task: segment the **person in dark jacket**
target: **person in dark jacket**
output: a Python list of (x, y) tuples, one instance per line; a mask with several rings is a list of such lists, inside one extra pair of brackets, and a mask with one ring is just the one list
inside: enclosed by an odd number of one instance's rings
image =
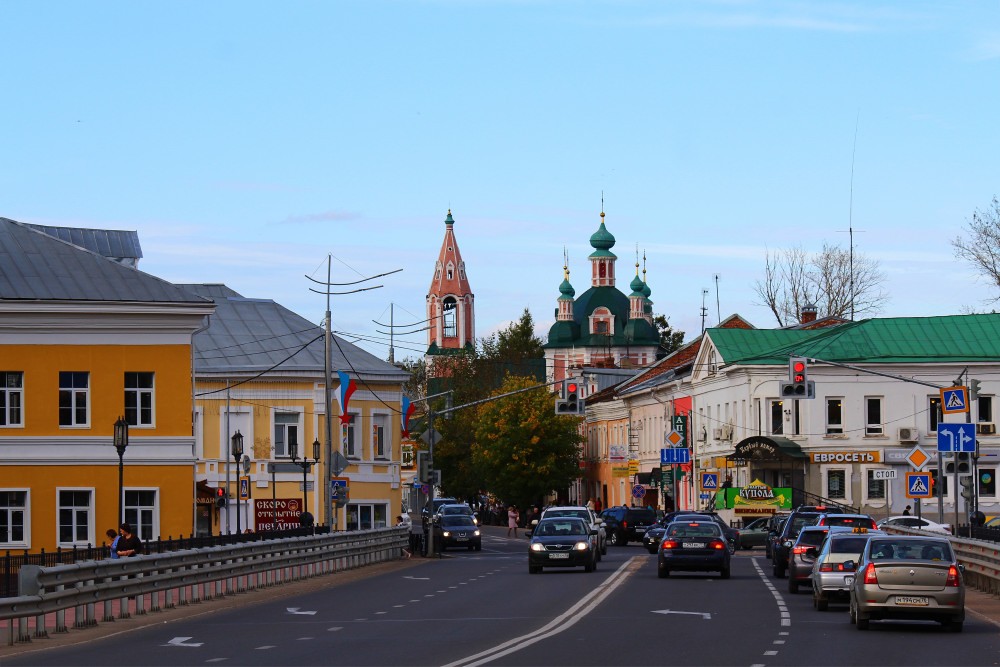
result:
[(122, 536), (117, 545), (117, 553), (119, 557), (133, 557), (142, 554), (142, 544), (140, 539), (134, 534), (131, 526), (127, 522), (121, 524), (121, 530)]

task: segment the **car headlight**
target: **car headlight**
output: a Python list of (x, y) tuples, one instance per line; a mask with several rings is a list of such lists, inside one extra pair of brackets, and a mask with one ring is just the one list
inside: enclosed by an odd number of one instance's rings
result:
[(480, 536), (480, 532), (478, 529), (474, 531), (474, 536)]
[(530, 546), (530, 550), (535, 551), (545, 551), (545, 548), (543, 544), (537, 542), (533, 542)]
[(444, 537), (450, 537), (450, 531), (444, 531), (443, 534)]
[(575, 550), (584, 551), (590, 548), (590, 542), (577, 542), (574, 547)]

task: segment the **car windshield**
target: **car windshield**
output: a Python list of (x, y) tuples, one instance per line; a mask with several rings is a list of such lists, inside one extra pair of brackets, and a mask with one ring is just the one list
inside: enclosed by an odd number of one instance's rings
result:
[(789, 526), (786, 521), (786, 527), (790, 536), (797, 536), (802, 528), (807, 525), (814, 525), (818, 518), (818, 515), (812, 514), (814, 515), (797, 515), (791, 519), (791, 525)]
[(714, 523), (676, 523), (668, 526), (667, 532), (670, 537), (719, 537), (721, 534), (720, 529)]
[(539, 536), (578, 536), (587, 534), (587, 528), (583, 521), (579, 520), (543, 520), (538, 525), (533, 534)]
[(586, 510), (578, 510), (562, 509), (560, 510), (547, 510), (544, 514), (544, 518), (571, 517), (577, 517), (586, 520), (590, 520)]
[(872, 561), (891, 560), (953, 560), (950, 546), (946, 541), (938, 540), (898, 540), (872, 539), (870, 552)]
[(441, 517), (441, 525), (446, 526), (460, 526), (473, 525), (469, 517), (465, 515), (450, 515)]
[(809, 546), (817, 546), (821, 545), (827, 534), (827, 531), (817, 530), (803, 530), (798, 537), (798, 544)]
[(442, 514), (449, 515), (461, 514), (468, 515), (472, 514), (472, 509), (464, 506), (443, 506), (440, 510)]
[(826, 517), (824, 524), (828, 526), (841, 526), (856, 527), (861, 526), (873, 529), (876, 527), (874, 522), (870, 517), (864, 516), (838, 516), (835, 515)]
[(830, 549), (831, 553), (847, 553), (860, 555), (863, 551), (868, 539), (867, 537), (850, 537), (846, 538), (840, 538), (832, 540)]

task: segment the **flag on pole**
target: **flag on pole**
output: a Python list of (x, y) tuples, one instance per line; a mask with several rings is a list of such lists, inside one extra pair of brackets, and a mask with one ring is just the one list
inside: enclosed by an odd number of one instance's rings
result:
[(340, 423), (347, 425), (350, 421), (350, 416), (348, 413), (348, 405), (350, 399), (357, 387), (355, 381), (349, 378), (348, 374), (342, 371), (338, 371), (338, 375), (340, 380), (340, 396), (341, 410)]

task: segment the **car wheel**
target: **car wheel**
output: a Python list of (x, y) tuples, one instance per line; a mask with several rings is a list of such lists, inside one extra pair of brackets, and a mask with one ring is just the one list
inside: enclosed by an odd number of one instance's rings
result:
[(852, 599), (849, 604), (849, 620), (852, 625), (856, 624), (856, 616), (855, 607)]
[(859, 631), (867, 631), (869, 628), (869, 619), (865, 618), (862, 618), (855, 613), (856, 618), (855, 622), (856, 626)]
[(538, 566), (529, 566), (528, 570), (530, 575), (531, 574), (536, 574), (541, 573), (542, 569), (542, 567)]
[(665, 578), (669, 577), (669, 570), (665, 566), (661, 565), (657, 569), (658, 578)]
[(601, 554), (603, 555), (607, 555), (607, 542), (605, 541), (601, 548)]
[(962, 620), (951, 620), (946, 623), (945, 628), (951, 632), (956, 633), (960, 633), (963, 631), (964, 623)]
[(592, 561), (584, 565), (584, 571), (588, 573), (593, 572), (595, 568), (595, 563)]
[(814, 595), (813, 601), (814, 603), (814, 608), (818, 611), (826, 611), (828, 608), (828, 600), (824, 597)]
[(728, 541), (728, 546), (730, 554), (734, 554), (737, 550), (737, 546), (735, 541)]
[(721, 578), (724, 579), (730, 579), (731, 575), (731, 569), (729, 565), (726, 565), (721, 571)]
[(775, 577), (779, 578), (783, 578), (785, 575), (785, 568), (780, 565), (779, 563), (775, 562), (773, 566), (773, 573)]
[(612, 546), (619, 546), (620, 542), (620, 537), (618, 531), (612, 531), (608, 538), (608, 540)]
[(788, 585), (788, 589), (789, 593), (793, 594), (797, 594), (799, 589), (799, 584), (797, 580), (793, 577), (789, 575)]

